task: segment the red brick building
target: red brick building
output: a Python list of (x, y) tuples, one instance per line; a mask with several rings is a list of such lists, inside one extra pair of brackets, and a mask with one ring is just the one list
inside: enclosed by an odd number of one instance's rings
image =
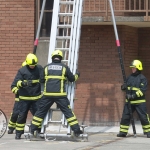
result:
[[(81, 36), (79, 55), (79, 69), (81, 76), (77, 83), (76, 95), (77, 101), (75, 101), (75, 113), (80, 122), (84, 122), (85, 124), (98, 125), (116, 125), (120, 120), (124, 103), (124, 93), (120, 90), (120, 86), (123, 82), (123, 80), (119, 60), (117, 48), (115, 42), (115, 37), (111, 19), (110, 9), (107, 0), (84, 0), (83, 19), (82, 23)], [(0, 108), (5, 112), (8, 117), (11, 113), (14, 101), (14, 96), (10, 90), (10, 86), (17, 72), (28, 53), (33, 51), (33, 45), (36, 32), (37, 24), (42, 0), (28, 0), (24, 1), (20, 0), (0, 0), (0, 56)], [(150, 44), (150, 25), (149, 18), (150, 4), (148, 0), (144, 1), (132, 0), (131, 1), (125, 0), (113, 0), (118, 32), (125, 66), (126, 75), (130, 75), (130, 70), (129, 65), (133, 59), (139, 59), (143, 62), (144, 74), (147, 78), (149, 82), (150, 79), (150, 54), (149, 50)], [(46, 21), (52, 16), (52, 1), (48, 1), (46, 7), (45, 16), (42, 25), (40, 36), (40, 40), (37, 52), (37, 55), (41, 64), (46, 64), (46, 56), (45, 52), (47, 51), (49, 40), (50, 22)], [(150, 113), (150, 89), (148, 85), (148, 90), (146, 94), (148, 113)]]

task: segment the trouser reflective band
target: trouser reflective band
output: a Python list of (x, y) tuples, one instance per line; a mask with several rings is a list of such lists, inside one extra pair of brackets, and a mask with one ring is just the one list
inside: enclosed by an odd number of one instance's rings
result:
[(37, 126), (40, 126), (43, 120), (44, 119), (34, 116), (32, 121), (32, 125), (33, 124)]
[(67, 120), (70, 126), (72, 126), (76, 124), (78, 124), (78, 122), (75, 116), (68, 118)]
[(16, 123), (16, 130), (20, 130), (18, 131), (24, 130), (25, 124), (20, 124)]
[(129, 126), (124, 125), (120, 125), (120, 132), (124, 132), (127, 133), (129, 128)]
[(150, 121), (149, 116), (147, 113), (147, 118), (150, 125)]
[(10, 121), (9, 122), (8, 127), (16, 128), (14, 127), (16, 127), (16, 123), (14, 123)]
[(144, 132), (150, 132), (150, 125), (143, 125), (142, 127)]

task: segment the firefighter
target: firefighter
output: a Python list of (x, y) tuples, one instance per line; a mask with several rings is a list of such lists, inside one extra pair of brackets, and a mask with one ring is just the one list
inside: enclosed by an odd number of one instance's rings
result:
[(62, 51), (58, 50), (55, 50), (52, 54), (52, 63), (49, 64), (44, 67), (45, 85), (43, 95), (41, 100), (39, 104), (39, 107), (37, 111), (33, 117), (31, 125), (31, 134), (33, 135), (35, 130), (37, 130), (39, 125), (41, 125), (42, 121), (49, 109), (52, 105), (55, 102), (63, 113), (64, 113), (65, 117), (67, 120), (71, 128), (74, 132), (75, 135), (78, 136), (83, 133), (80, 129), (77, 118), (76, 117), (72, 110), (71, 111), (70, 103), (67, 97), (66, 88), (65, 86), (67, 79), (71, 82), (73, 82), (77, 80), (79, 76), (79, 72), (74, 75), (72, 73), (69, 68), (69, 67), (62, 63), (61, 62), (63, 55)]
[(127, 135), (130, 123), (130, 114), (128, 106), (128, 100), (129, 100), (131, 104), (132, 114), (135, 110), (136, 111), (138, 115), (141, 122), (144, 134), (146, 134), (148, 139), (149, 137), (150, 139), (150, 126), (149, 117), (147, 113), (146, 106), (145, 93), (147, 89), (147, 80), (146, 78), (141, 72), (143, 69), (141, 61), (137, 60), (133, 60), (130, 66), (132, 70), (132, 74), (127, 78), (126, 83), (121, 86), (121, 90), (126, 91), (126, 101), (123, 112), (120, 124), (120, 131), (118, 135), (117, 133), (117, 137), (126, 137), (126, 135)]
[(38, 59), (37, 58), (34, 54), (29, 53), (26, 58), (26, 66), (25, 66), (18, 70), (18, 72), (15, 78), (19, 92), (19, 98), (20, 102), (19, 102), (21, 107), (19, 111), (19, 117), (17, 118), (16, 127), (16, 135), (15, 139), (20, 139), (22, 134), (24, 133), (24, 129), (28, 112), (31, 106), (32, 108), (33, 114), (36, 112), (37, 108), (37, 102), (41, 97), (41, 88), (40, 81), (41, 77), (40, 74), (40, 70), (37, 66)]
[[(16, 127), (16, 123), (19, 113), (20, 104), (19, 106), (20, 102), (19, 104), (19, 90), (17, 86), (16, 87), (15, 79), (12, 84), (12, 91), (15, 95), (15, 101), (13, 109), (13, 113), (12, 111), (11, 115), (8, 125), (9, 131), (8, 129), (8, 134), (13, 134), (13, 130), (14, 131)], [(22, 67), (26, 65), (26, 61), (25, 60), (22, 64)], [(31, 109), (30, 107), (30, 111), (33, 116), (33, 114), (32, 107)]]

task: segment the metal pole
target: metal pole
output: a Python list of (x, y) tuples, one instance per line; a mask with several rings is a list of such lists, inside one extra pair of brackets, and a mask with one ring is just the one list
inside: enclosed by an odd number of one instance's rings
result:
[[(124, 65), (123, 61), (122, 56), (120, 45), (119, 36), (118, 38), (118, 33), (117, 29), (116, 24), (114, 13), (112, 2), (112, 0), (109, 0), (110, 7), (112, 16), (112, 20), (115, 34), (116, 39), (116, 43), (118, 51), (120, 63), (121, 68), (122, 72), (122, 76), (123, 76), (124, 83), (126, 83), (126, 77), (125, 72)], [(136, 137), (136, 131), (135, 124), (132, 111), (131, 105), (129, 99), (128, 101), (128, 106), (130, 114), (132, 127), (133, 129), (134, 136)]]
[(36, 54), (36, 51), (38, 43), (39, 36), (42, 22), (44, 12), (46, 1), (47, 0), (43, 0), (41, 12), (39, 21), (38, 26), (37, 33), (36, 34), (36, 38), (34, 42), (34, 45), (33, 54)]

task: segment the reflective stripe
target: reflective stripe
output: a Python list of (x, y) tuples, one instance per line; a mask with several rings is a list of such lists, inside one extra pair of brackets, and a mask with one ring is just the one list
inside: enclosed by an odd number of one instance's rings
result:
[(147, 118), (150, 125), (150, 121), (149, 116), (147, 113)]
[(32, 118), (38, 121), (42, 122), (43, 119), (35, 116)]
[(38, 83), (40, 81), (38, 80), (24, 80), (25, 82), (32, 81), (32, 83)]
[(19, 101), (19, 98), (15, 98), (15, 101)]
[(150, 129), (145, 129), (142, 131), (146, 132), (150, 132)]
[[(132, 91), (133, 90), (137, 91), (140, 90), (140, 88), (132, 87)], [(131, 90), (131, 87), (128, 87), (128, 90)]]
[(23, 82), (20, 80), (17, 82), (17, 86), (18, 88), (23, 86), (20, 84)]
[(16, 125), (16, 123), (9, 121), (10, 124), (15, 125)]
[(16, 127), (16, 123), (9, 121), (8, 127), (12, 127), (15, 128)]
[(65, 73), (66, 73), (66, 69), (67, 68), (63, 67), (62, 73), (62, 77), (65, 78), (61, 80), (61, 84), (60, 91), (62, 94), (64, 91), (64, 80), (66, 80)]
[(68, 124), (71, 126), (72, 126), (79, 123), (77, 122), (79, 121), (75, 121)]
[(77, 73), (75, 76), (75, 81), (77, 81), (78, 77)]
[(37, 126), (41, 125), (41, 123), (33, 121), (32, 120), (32, 124), (36, 125)]
[(68, 121), (68, 122), (76, 119), (75, 115), (74, 117), (72, 117), (66, 120)]
[(142, 126), (144, 129), (147, 128), (145, 129), (150, 128), (150, 125), (144, 125)]
[(16, 125), (8, 124), (8, 127), (16, 128)]
[(20, 130), (20, 131), (24, 130), (24, 127), (20, 128), (21, 127), (16, 127), (16, 130)]
[(66, 78), (67, 77), (59, 76), (45, 76), (46, 81), (48, 79), (61, 79), (65, 80)]
[[(130, 102), (131, 104), (140, 103), (146, 102), (146, 100), (132, 100), (134, 101), (131, 100)], [(127, 98), (126, 101), (127, 102), (128, 102)]]
[(138, 97), (143, 96), (143, 94), (139, 89), (136, 93)]
[(29, 97), (23, 96), (19, 96), (19, 99), (28, 100), (36, 100), (40, 98), (41, 98), (42, 95), (37, 96)]
[(126, 132), (127, 134), (128, 130), (124, 129), (120, 129), (121, 132)]
[(12, 90), (13, 93), (16, 93), (18, 90), (17, 86), (16, 88), (15, 86)]
[(140, 95), (137, 91), (136, 93), (137, 97), (140, 97)]
[(62, 93), (48, 93), (44, 91), (43, 94), (43, 95), (52, 96), (66, 96), (67, 95), (66, 92)]
[(121, 125), (120, 124), (120, 128), (130, 129), (129, 128), (129, 126)]
[(46, 67), (44, 71), (45, 71), (45, 74), (47, 77), (48, 73), (48, 67)]
[(26, 125), (24, 124), (20, 124), (16, 123), (16, 126), (23, 127)]

